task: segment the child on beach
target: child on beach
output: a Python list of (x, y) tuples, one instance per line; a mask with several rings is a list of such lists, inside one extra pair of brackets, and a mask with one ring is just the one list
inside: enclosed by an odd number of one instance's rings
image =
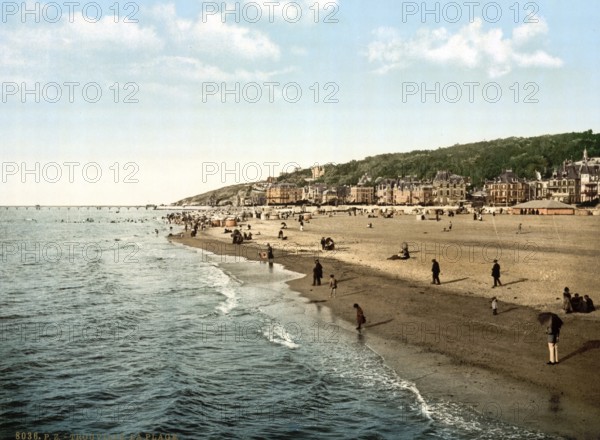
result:
[(491, 306), (493, 315), (497, 315), (497, 298), (495, 297), (493, 297), (491, 301)]
[(332, 298), (336, 297), (337, 285), (337, 281), (335, 278), (334, 274), (332, 274), (331, 273), (330, 278), (329, 286), (331, 290), (330, 293), (330, 298)]
[(357, 316), (356, 314), (357, 323), (357, 327), (356, 329), (360, 331), (362, 327), (362, 324), (366, 323), (366, 319), (364, 315), (364, 313), (362, 309), (359, 305), (355, 303), (353, 306), (356, 310)]

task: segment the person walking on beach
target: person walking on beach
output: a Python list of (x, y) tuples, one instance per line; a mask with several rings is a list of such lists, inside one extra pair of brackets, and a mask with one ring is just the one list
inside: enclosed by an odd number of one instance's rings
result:
[(330, 290), (330, 298), (334, 298), (336, 297), (337, 287), (337, 281), (333, 273), (332, 275), (331, 273), (330, 278), (329, 284)]
[(439, 264), (436, 259), (432, 259), (432, 270), (431, 268), (432, 274), (432, 283), (430, 284), (435, 284), (440, 285), (441, 283), (439, 277), (440, 271), (441, 273)]
[(558, 349), (557, 345), (559, 340), (560, 330), (560, 326), (558, 323), (551, 319), (546, 330), (548, 343), (549, 353), (549, 361), (546, 363), (549, 365), (555, 365), (559, 363), (558, 356)]
[(502, 284), (500, 280), (500, 265), (498, 264), (498, 260), (494, 260), (494, 265), (493, 265), (491, 274), (494, 280), (494, 284), (492, 287), (494, 288), (498, 286), (502, 286)]
[(522, 230), (522, 224), (520, 223), (519, 222), (517, 234), (521, 234)]
[(364, 313), (362, 309), (359, 305), (355, 303), (353, 306), (356, 310), (357, 330), (361, 330), (363, 324), (366, 323), (366, 319), (364, 315)]
[(493, 315), (497, 315), (497, 298), (495, 297), (493, 297), (491, 301), (491, 306)]
[(269, 243), (267, 243), (267, 258), (270, 266), (272, 266), (274, 261), (274, 256), (273, 249)]
[(323, 268), (318, 259), (315, 260), (315, 265), (313, 269), (313, 286), (317, 285), (320, 286), (321, 284), (321, 279), (323, 276)]

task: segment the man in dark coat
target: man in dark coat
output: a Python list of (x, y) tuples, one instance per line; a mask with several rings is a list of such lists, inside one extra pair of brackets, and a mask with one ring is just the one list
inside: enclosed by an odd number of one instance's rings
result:
[(494, 280), (494, 283), (493, 288), (497, 287), (498, 286), (502, 286), (502, 284), (500, 280), (500, 265), (499, 265), (497, 260), (494, 260), (494, 265), (493, 265), (491, 274)]
[(269, 243), (267, 243), (267, 258), (270, 266), (273, 266), (274, 260), (274, 254), (273, 249)]
[(441, 283), (439, 277), (440, 272), (440, 268), (439, 263), (435, 260), (437, 259), (432, 259), (432, 284), (436, 284), (440, 285)]
[(313, 269), (313, 286), (317, 285), (321, 286), (321, 279), (323, 276), (323, 268), (318, 259), (315, 260), (315, 265)]

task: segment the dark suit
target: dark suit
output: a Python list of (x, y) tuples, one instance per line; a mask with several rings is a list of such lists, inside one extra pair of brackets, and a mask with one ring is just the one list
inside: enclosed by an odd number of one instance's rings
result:
[(500, 265), (497, 263), (496, 262), (493, 266), (491, 275), (494, 279), (494, 287), (499, 286), (497, 285), (502, 286), (502, 284), (500, 280)]
[(441, 273), (439, 264), (436, 260), (432, 265), (432, 284), (441, 284), (439, 277), (440, 271)]
[(316, 285), (321, 285), (321, 279), (323, 276), (323, 268), (322, 266), (318, 261), (313, 269), (313, 286)]

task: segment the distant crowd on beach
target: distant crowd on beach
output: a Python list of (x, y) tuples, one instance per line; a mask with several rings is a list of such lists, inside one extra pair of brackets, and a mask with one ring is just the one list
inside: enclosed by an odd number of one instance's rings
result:
[[(226, 221), (217, 221), (206, 214), (194, 214), (184, 213), (169, 214), (164, 220), (170, 224), (182, 225), (185, 231), (191, 230), (190, 236), (195, 237), (198, 231), (225, 224), (224, 233), (231, 234), (232, 242), (239, 245), (246, 241), (251, 241), (254, 235), (260, 235), (259, 231), (253, 231), (250, 224), (244, 224), (249, 218), (258, 217), (259, 213), (249, 214), (233, 217), (228, 217)], [(563, 324), (562, 320), (554, 313), (544, 312), (539, 315), (538, 320), (545, 325), (550, 359), (546, 364), (551, 365), (558, 365), (558, 344), (560, 329)], [(569, 288), (565, 287), (563, 294), (562, 310), (567, 314), (574, 313), (590, 313), (595, 311), (594, 301), (586, 294), (581, 296), (577, 293), (572, 295)], [(277, 239), (283, 241), (288, 240), (288, 224), (290, 216), (297, 221), (299, 232), (303, 233), (305, 226), (313, 217), (309, 214), (299, 214), (292, 213), (284, 217), (278, 216), (281, 221)], [(312, 271), (312, 286), (322, 286), (325, 270), (320, 260), (316, 257)], [(503, 284), (501, 280), (501, 268), (499, 260), (493, 260), (490, 274), (492, 278), (491, 289), (502, 288)], [(431, 259), (431, 285), (442, 285), (442, 268), (438, 259)], [(267, 242), (265, 251), (259, 251), (259, 260), (267, 262), (272, 269), (275, 261), (275, 252), (272, 245)], [(357, 302), (352, 305), (356, 313), (356, 328), (360, 333), (367, 321), (364, 311)], [(327, 283), (330, 301), (337, 298), (339, 280), (331, 272)], [(389, 260), (411, 260), (408, 243), (404, 242), (398, 254), (390, 256)], [(334, 251), (337, 245), (332, 238), (323, 236), (319, 243), (321, 251)], [(493, 316), (499, 315), (500, 304), (497, 297), (493, 296), (489, 302)], [(472, 220), (483, 221), (483, 210), (474, 210)], [(448, 221), (447, 226), (443, 228), (443, 232), (454, 233), (452, 221)], [(443, 211), (433, 210), (435, 217), (428, 219), (440, 221), (440, 215), (447, 214)], [(366, 211), (356, 210), (347, 211), (349, 215), (364, 215)], [(524, 215), (539, 215), (535, 210), (529, 210), (520, 214)], [(419, 214), (417, 220), (426, 220), (425, 214), (430, 215), (429, 210), (423, 214)], [(523, 228), (520, 222), (515, 233), (519, 234), (523, 233)], [(366, 227), (373, 230), (373, 222), (368, 222)], [(454, 217), (455, 212), (447, 212), (448, 217)], [(492, 216), (497, 213), (493, 211)]]
[[(191, 231), (191, 237), (196, 237), (199, 231), (203, 231), (209, 228), (222, 227), (225, 234), (231, 234), (233, 244), (240, 244), (253, 239), (254, 232), (239, 230), (238, 224), (244, 223), (253, 218), (289, 220), (293, 219), (297, 221), (300, 232), (304, 231), (305, 226), (309, 224), (313, 215), (327, 215), (331, 217), (335, 215), (364, 216), (371, 218), (380, 217), (390, 219), (402, 214), (407, 215), (408, 211), (399, 211), (386, 208), (359, 206), (347, 207), (341, 210), (320, 208), (311, 213), (296, 211), (300, 208), (294, 206), (280, 207), (278, 211), (274, 212), (265, 207), (240, 207), (236, 208), (230, 206), (226, 207), (217, 207), (203, 211), (186, 211), (170, 213), (162, 218), (167, 224), (183, 226), (185, 232)], [(483, 221), (485, 214), (497, 215), (507, 213), (503, 208), (468, 208), (463, 207), (453, 208), (414, 207), (410, 213), (417, 213), (418, 220), (441, 220), (441, 216), (453, 217), (457, 214), (473, 213), (473, 220)], [(283, 230), (288, 229), (286, 221), (282, 221), (277, 239), (287, 241), (288, 237)], [(448, 228), (444, 228), (444, 232), (451, 232), (453, 222), (449, 222)], [(406, 249), (399, 259), (408, 259)], [(373, 229), (373, 222), (368, 222), (367, 228)], [(525, 214), (538, 214), (534, 210)], [(180, 236), (182, 233), (172, 234), (168, 236)], [(520, 227), (517, 233), (521, 232)], [(430, 217), (433, 213), (434, 217)]]

